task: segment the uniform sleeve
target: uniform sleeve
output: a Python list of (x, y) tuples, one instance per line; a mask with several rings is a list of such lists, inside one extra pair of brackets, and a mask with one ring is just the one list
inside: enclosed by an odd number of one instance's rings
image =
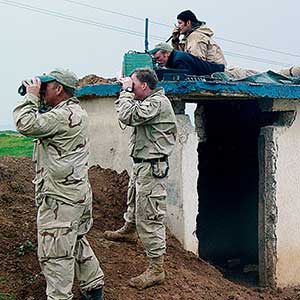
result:
[(122, 91), (119, 98), (115, 101), (116, 111), (117, 109), (118, 119), (124, 124), (131, 126), (137, 126), (144, 123), (149, 122), (154, 118), (160, 113), (161, 105), (160, 101), (154, 97), (149, 100), (145, 99), (144, 101), (140, 101), (134, 100), (134, 94), (128, 92)]
[(36, 96), (31, 94), (27, 94), (24, 99), (24, 101), (19, 102), (15, 108), (13, 112), (14, 121), (17, 129), (20, 133), (26, 136), (36, 138), (51, 136), (57, 133), (60, 127), (62, 118), (60, 117), (63, 116), (59, 112), (52, 110), (48, 112), (41, 114), (38, 111), (38, 106), (39, 98)]
[(205, 35), (194, 35), (196, 36), (191, 35), (187, 45), (186, 51), (192, 54), (193, 55), (198, 57), (204, 60), (207, 60), (207, 56), (209, 40)]

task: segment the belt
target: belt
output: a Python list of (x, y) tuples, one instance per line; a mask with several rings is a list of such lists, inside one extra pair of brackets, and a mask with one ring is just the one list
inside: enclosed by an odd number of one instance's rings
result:
[(139, 163), (148, 162), (152, 164), (153, 164), (159, 161), (162, 162), (168, 161), (168, 156), (162, 156), (164, 157), (149, 159), (145, 159), (137, 158), (133, 157), (133, 162), (135, 163)]

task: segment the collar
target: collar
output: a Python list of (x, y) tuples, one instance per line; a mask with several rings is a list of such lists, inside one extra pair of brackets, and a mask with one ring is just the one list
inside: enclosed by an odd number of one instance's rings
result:
[(198, 21), (194, 23), (189, 31), (184, 35), (183, 40), (185, 40), (190, 34), (203, 25), (207, 24), (203, 21)]

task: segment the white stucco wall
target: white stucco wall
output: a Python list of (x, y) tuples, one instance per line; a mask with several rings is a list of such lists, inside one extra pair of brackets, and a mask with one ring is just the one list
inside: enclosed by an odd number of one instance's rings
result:
[(277, 244), (277, 254), (276, 277), (277, 285), (281, 287), (300, 284), (300, 105), (298, 105), (296, 119), (290, 128), (277, 128), (277, 142), (278, 156), (276, 176), (277, 187), (276, 190), (276, 200), (278, 212), (278, 220), (276, 228)]
[(198, 172), (198, 154), (197, 150), (198, 144), (198, 139), (194, 128), (191, 124), (189, 116), (185, 115), (177, 115), (177, 121), (178, 131), (176, 147), (170, 158), (170, 162), (171, 170), (169, 180), (169, 189), (168, 193), (170, 197), (168, 199), (168, 226), (171, 231), (182, 244), (185, 250), (186, 249), (198, 255), (198, 240), (195, 235), (196, 227), (196, 219), (198, 211), (198, 194), (197, 190)]
[(102, 168), (109, 168), (115, 170), (120, 173), (124, 170), (130, 172), (131, 166), (131, 161), (129, 157), (127, 149), (131, 128), (126, 128), (125, 130), (121, 130), (117, 119), (117, 115), (114, 106), (114, 98), (99, 98), (99, 97), (81, 101), (81, 105), (87, 110), (89, 117), (90, 141), (91, 145), (90, 162), (90, 166), (99, 164)]
[[(195, 234), (196, 226), (196, 218), (198, 210), (198, 196), (197, 191), (198, 169), (198, 157), (197, 148), (198, 144), (197, 135), (188, 115), (177, 115), (178, 129), (178, 137), (175, 149), (170, 158), (170, 171), (167, 190), (168, 194), (167, 203), (167, 221), (168, 227), (173, 234), (182, 244), (185, 249), (197, 253), (198, 251), (198, 241)], [(87, 110), (89, 117), (90, 136), (91, 142), (90, 165), (99, 165), (104, 168), (109, 168), (115, 170), (120, 173), (124, 170), (131, 171), (131, 160), (128, 154), (128, 144), (131, 128), (120, 129), (115, 111), (113, 98), (104, 98), (96, 97), (87, 99), (81, 101), (82, 106)]]

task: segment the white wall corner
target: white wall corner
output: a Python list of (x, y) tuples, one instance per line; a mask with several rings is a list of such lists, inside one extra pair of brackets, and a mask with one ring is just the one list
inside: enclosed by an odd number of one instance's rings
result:
[(176, 204), (176, 208), (170, 207), (169, 213), (171, 213), (168, 218), (172, 219), (172, 228), (170, 228), (173, 233), (183, 245), (184, 249), (192, 252), (198, 255), (198, 241), (195, 234), (196, 230), (196, 219), (198, 212), (198, 194), (197, 190), (198, 172), (198, 155), (197, 151), (198, 143), (198, 138), (194, 128), (191, 123), (189, 116), (185, 115), (177, 115), (178, 135), (176, 149), (172, 161), (174, 162), (176, 178), (174, 184), (171, 185), (176, 187), (178, 199)]

